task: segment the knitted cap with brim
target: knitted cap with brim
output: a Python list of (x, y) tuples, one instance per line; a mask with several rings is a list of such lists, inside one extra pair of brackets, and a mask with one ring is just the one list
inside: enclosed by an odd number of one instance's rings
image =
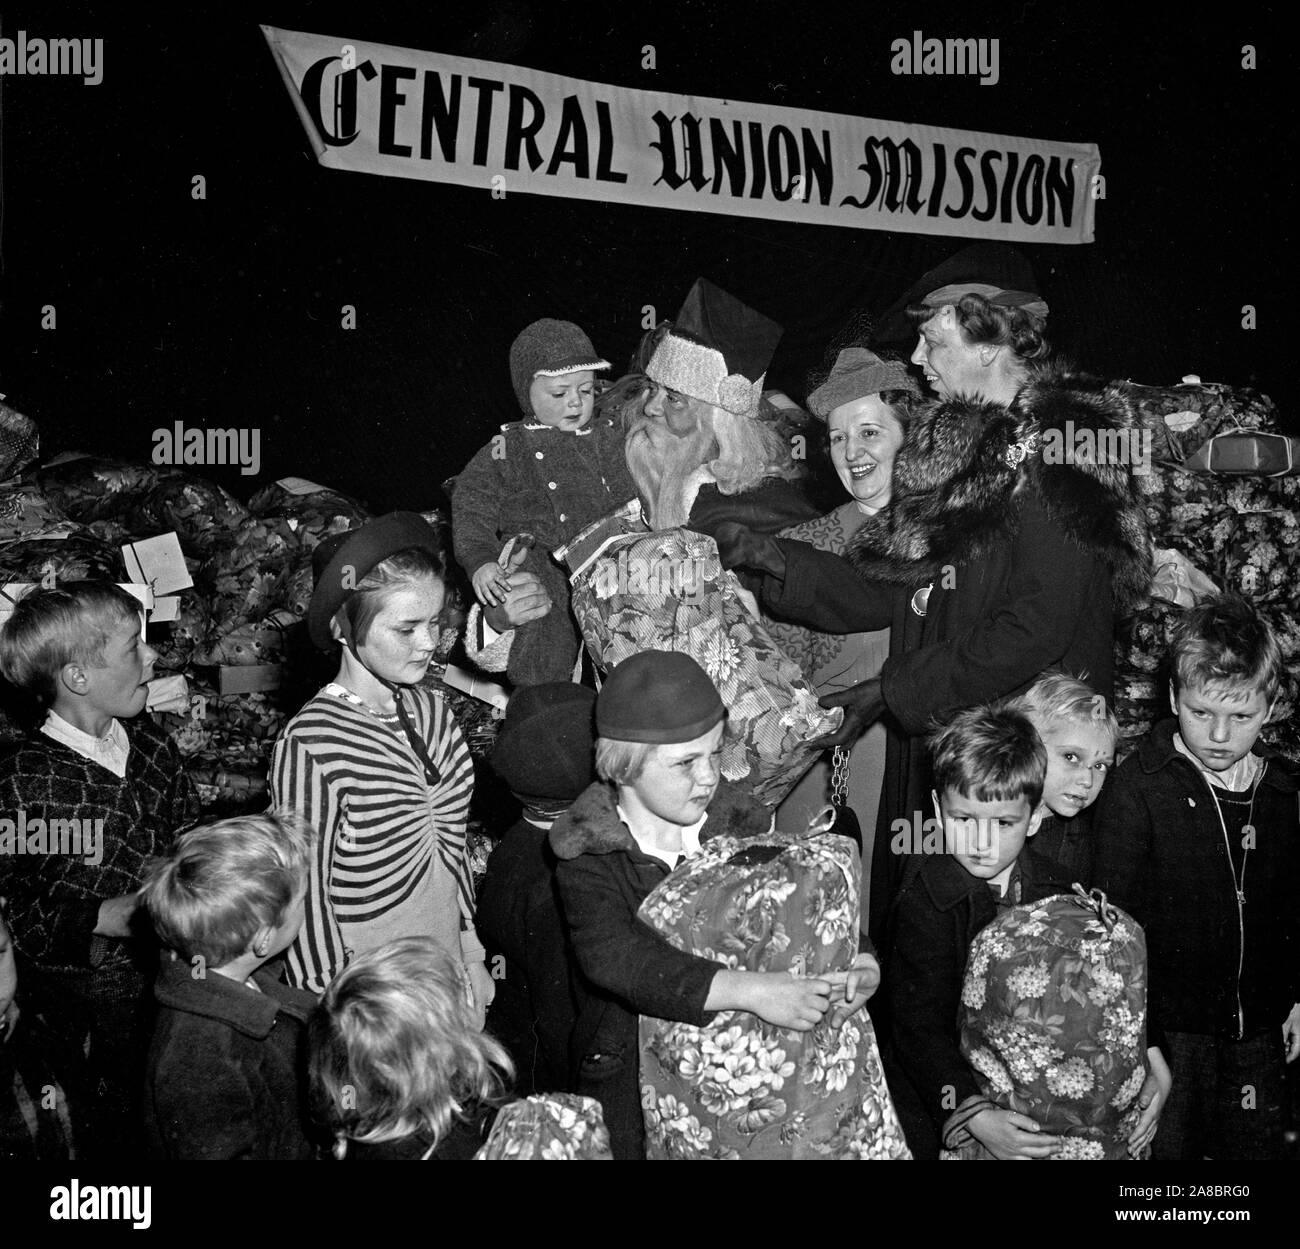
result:
[(613, 669), (602, 688), (596, 702), (596, 729), (600, 737), (629, 742), (659, 744), (678, 744), (699, 738), (724, 720), (727, 712), (712, 681), (696, 661), (682, 653), (648, 650), (628, 657)]
[(522, 410), (526, 416), (534, 415), (529, 393), (532, 380), (538, 376), (553, 377), (580, 370), (601, 370), (610, 368), (610, 363), (599, 356), (586, 333), (574, 323), (550, 318), (543, 318), (532, 323), (519, 334), (510, 348), (509, 359), (513, 387)]
[(349, 532), (326, 536), (312, 552), (314, 587), (307, 614), (308, 629), (312, 642), (323, 651), (333, 646), (329, 623), (363, 578), (380, 563), (403, 550), (423, 549), (441, 563), (442, 554), (437, 533), (418, 513), (397, 511), (381, 516)]
[(565, 681), (526, 687), (513, 694), (507, 706), (506, 715), (489, 760), (492, 769), (511, 790), (526, 799), (572, 802), (595, 779), (593, 710), (597, 695), (590, 688)]
[(833, 410), (841, 406), (883, 391), (901, 390), (920, 397), (919, 387), (902, 361), (882, 359), (864, 347), (849, 347), (840, 352), (828, 377), (808, 398), (808, 409), (819, 419), (825, 421)]

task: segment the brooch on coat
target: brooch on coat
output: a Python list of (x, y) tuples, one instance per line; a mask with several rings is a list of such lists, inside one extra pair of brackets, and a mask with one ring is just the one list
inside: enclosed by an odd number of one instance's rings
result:
[(1032, 454), (1037, 450), (1039, 441), (1038, 433), (1035, 431), (1019, 441), (1009, 445), (1004, 453), (1004, 460), (1008, 467), (1013, 469), (1017, 468)]

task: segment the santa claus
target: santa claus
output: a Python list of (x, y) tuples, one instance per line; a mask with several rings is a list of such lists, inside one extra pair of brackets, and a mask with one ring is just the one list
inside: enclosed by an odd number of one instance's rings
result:
[(763, 396), (765, 373), (783, 328), (702, 277), (692, 287), (677, 317), (659, 339), (645, 370), (648, 386), (627, 409), (626, 462), (640, 493), (644, 515), (652, 530), (684, 527), (709, 534), (729, 519), (761, 532), (773, 532), (815, 514), (795, 482), (800, 475), (782, 413)]

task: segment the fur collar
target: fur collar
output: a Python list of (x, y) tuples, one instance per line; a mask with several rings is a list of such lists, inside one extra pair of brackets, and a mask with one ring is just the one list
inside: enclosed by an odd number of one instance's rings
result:
[[(961, 397), (914, 407), (908, 422), (906, 439), (893, 464), (893, 503), (859, 528), (849, 544), (848, 557), (866, 578), (917, 586), (933, 580), (945, 565), (960, 567), (1012, 537), (1017, 523), (1013, 497), (1032, 489), (1053, 519), (1077, 545), (1101, 557), (1111, 570), (1118, 609), (1128, 608), (1145, 598), (1151, 576), (1151, 545), (1140, 491), (1129, 462), (1144, 453), (1149, 468), (1150, 446), (1136, 410), (1123, 386), (1074, 372), (1062, 362), (1033, 366), (1029, 379), (1010, 408)], [(1033, 448), (1019, 461), (1007, 452), (1018, 443)], [(1076, 451), (1082, 445), (1101, 448), (1091, 460)], [(1117, 463), (1113, 446), (1133, 453)]]
[[(550, 832), (550, 844), (558, 859), (571, 859), (585, 853), (607, 854), (616, 851), (638, 851), (636, 843), (617, 813), (615, 787), (598, 780), (588, 787), (565, 813), (557, 818)], [(772, 825), (772, 812), (745, 792), (724, 779), (708, 808), (706, 821), (701, 830), (701, 841), (724, 834), (746, 837), (762, 836)]]

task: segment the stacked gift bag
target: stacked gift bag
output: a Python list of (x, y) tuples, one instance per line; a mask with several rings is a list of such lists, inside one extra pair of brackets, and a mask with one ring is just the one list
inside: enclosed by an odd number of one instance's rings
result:
[(649, 649), (683, 652), (694, 658), (713, 680), (728, 711), (728, 732), (723, 745), (722, 774), (768, 806), (775, 806), (817, 759), (805, 742), (838, 728), (843, 711), (823, 709), (802, 671), (776, 643), (735, 574), (722, 568), (713, 538), (684, 529), (648, 532), (635, 501), (591, 526), (556, 554), (570, 567), (573, 609), (587, 647), (601, 671), (607, 671), (631, 655)]
[(1190, 379), (1175, 387), (1127, 386), (1150, 439), (1150, 463), (1138, 466), (1137, 479), (1143, 491), (1156, 552), (1156, 573), (1149, 604), (1118, 627), (1116, 659), (1116, 708), (1125, 749), (1168, 713), (1165, 659), (1171, 629), (1183, 611), (1217, 590), (1236, 591), (1252, 602), (1277, 633), (1287, 668), (1277, 710), (1262, 734), (1266, 742), (1292, 759), (1300, 759), (1300, 724), (1297, 720), (1297, 667), (1300, 663), (1300, 468), (1294, 440), (1280, 434), (1274, 402), (1258, 392)]
[(475, 1160), (612, 1160), (608, 1135), (599, 1103), (577, 1094), (532, 1095), (513, 1102), (500, 1109), (486, 1143), (474, 1156)]
[[(1146, 946), (1142, 927), (1098, 893), (1086, 896), (1080, 888), (1076, 895), (1059, 895), (1007, 910), (981, 931), (972, 942), (962, 993), (961, 1052), (979, 1076), (985, 1098), (998, 1107), (1033, 1117), (1043, 1132), (1064, 1138), (1057, 1160), (1122, 1159), (1128, 1155), (1128, 1137), (1140, 1113), (1138, 1097), (1146, 1077)], [(945, 1133), (946, 1159), (986, 1160), (992, 1157), (960, 1122), (983, 1104), (958, 1107)]]
[[(705, 1027), (644, 1017), (640, 1020), (641, 1076), (648, 1156), (653, 1159), (903, 1159), (911, 1157), (886, 1085), (870, 1017), (861, 1010), (835, 1028), (828, 1019), (808, 1033), (777, 1027), (746, 1011), (722, 1011)], [(675, 947), (735, 970), (812, 976), (849, 970), (859, 949), (860, 860), (855, 846), (842, 836), (811, 831), (801, 835), (773, 832), (761, 838), (714, 837), (673, 871), (644, 899), (638, 917)]]

